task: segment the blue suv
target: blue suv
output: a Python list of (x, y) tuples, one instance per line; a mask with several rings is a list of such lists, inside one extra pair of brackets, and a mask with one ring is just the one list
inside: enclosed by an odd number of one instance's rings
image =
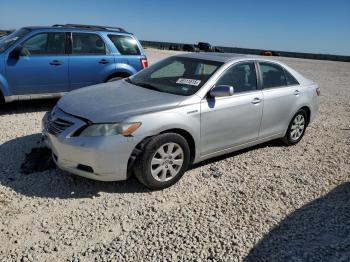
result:
[(99, 83), (121, 79), (129, 76), (148, 66), (148, 62), (141, 44), (132, 33), (128, 33), (123, 28), (86, 25), (68, 24), (64, 25), (55, 25), (51, 27), (24, 27), (0, 39), (0, 101), (9, 102), (16, 100), (26, 100), (30, 99), (58, 97), (69, 91), (79, 88)]

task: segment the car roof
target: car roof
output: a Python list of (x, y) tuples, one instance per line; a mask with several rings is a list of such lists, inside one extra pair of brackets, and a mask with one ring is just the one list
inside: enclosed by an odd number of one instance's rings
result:
[[(240, 54), (230, 53), (186, 53), (184, 54), (180, 54), (176, 56), (185, 57), (199, 59), (208, 60), (226, 63), (227, 62), (239, 59), (245, 58), (249, 58), (249, 56)], [(250, 57), (253, 58), (253, 56)]]
[(57, 25), (49, 26), (27, 26), (23, 28), (25, 28), (32, 31), (37, 30), (44, 30), (61, 29), (65, 30), (70, 29), (68, 30), (89, 31), (100, 31), (118, 33), (131, 34), (133, 33), (128, 32), (122, 28), (118, 27), (102, 26), (86, 25), (72, 24), (63, 24), (65, 25), (55, 24)]
[(190, 58), (207, 60), (219, 62), (226, 63), (234, 61), (253, 60), (264, 62), (271, 62), (286, 66), (285, 64), (279, 61), (269, 58), (264, 57), (260, 57), (256, 55), (239, 54), (235, 53), (220, 53), (210, 52), (204, 53), (186, 53), (175, 55), (181, 57), (186, 57)]

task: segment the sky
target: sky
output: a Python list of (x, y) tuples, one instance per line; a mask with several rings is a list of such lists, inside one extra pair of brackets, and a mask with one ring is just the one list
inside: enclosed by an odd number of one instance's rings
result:
[(119, 26), (133, 33), (141, 40), (163, 41), (185, 43), (209, 42), (214, 45), (236, 47), (288, 51), (350, 55), (350, 0), (236, 0), (198, 0), (175, 0), (149, 1), (134, 0), (130, 1), (104, 0), (22, 0), (0, 0), (0, 29), (16, 29), (23, 26), (74, 23)]

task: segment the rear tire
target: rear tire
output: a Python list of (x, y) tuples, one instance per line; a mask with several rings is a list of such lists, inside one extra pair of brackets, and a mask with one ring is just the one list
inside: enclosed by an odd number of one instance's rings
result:
[(0, 107), (4, 106), (5, 102), (5, 99), (0, 90)]
[(155, 190), (163, 189), (173, 185), (181, 178), (187, 169), (190, 162), (190, 150), (187, 141), (181, 135), (173, 133), (164, 133), (166, 134), (161, 134), (151, 139), (145, 146), (144, 150), (138, 157), (135, 163), (134, 171), (137, 178), (140, 182), (150, 189)]
[(302, 138), (304, 136), (308, 121), (307, 120), (307, 113), (302, 109), (300, 109), (293, 117), (288, 127), (286, 134), (282, 140), (288, 146), (297, 144)]

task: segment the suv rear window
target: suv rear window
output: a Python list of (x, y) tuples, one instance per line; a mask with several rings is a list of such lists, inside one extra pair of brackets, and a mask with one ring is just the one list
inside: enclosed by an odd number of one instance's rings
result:
[(121, 35), (108, 35), (108, 36), (118, 50), (122, 55), (140, 55), (141, 53), (139, 48), (135, 39), (129, 36)]

